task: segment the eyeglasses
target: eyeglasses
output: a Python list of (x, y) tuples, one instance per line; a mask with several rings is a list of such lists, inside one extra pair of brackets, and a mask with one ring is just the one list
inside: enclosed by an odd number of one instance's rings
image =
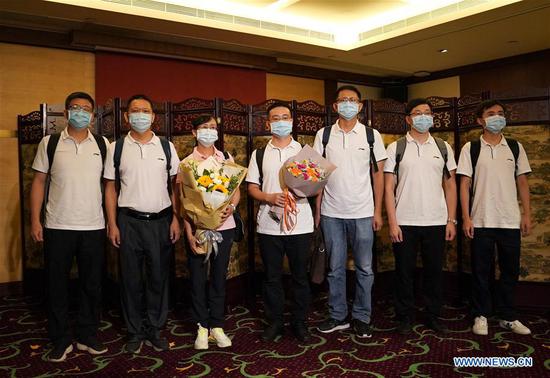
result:
[(148, 108), (135, 108), (133, 107), (128, 110), (128, 113), (142, 113), (151, 114), (153, 113), (152, 109)]
[(424, 115), (429, 116), (433, 116), (433, 113), (431, 111), (423, 112), (418, 111), (410, 113), (410, 115), (411, 117)]
[(76, 104), (72, 104), (74, 105), (69, 106), (68, 110), (78, 111), (82, 110), (87, 112), (92, 114), (93, 110), (90, 106), (83, 106)]
[(283, 116), (273, 115), (275, 116), (270, 117), (270, 121), (277, 122), (282, 120), (287, 121), (291, 119), (292, 117), (289, 115), (281, 115)]
[(343, 98), (338, 98), (336, 101), (337, 103), (346, 102), (356, 103), (360, 103), (360, 99), (356, 97), (341, 97)]

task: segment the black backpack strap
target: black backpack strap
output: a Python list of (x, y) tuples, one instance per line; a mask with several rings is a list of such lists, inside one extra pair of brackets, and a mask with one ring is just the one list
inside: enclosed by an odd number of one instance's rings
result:
[(116, 140), (114, 153), (113, 160), (115, 172), (115, 187), (117, 192), (121, 191), (120, 190), (121, 185), (120, 176), (120, 168), (121, 158), (124, 142), (125, 137), (123, 137)]
[(170, 146), (170, 142), (165, 138), (159, 138), (166, 158), (167, 181), (167, 187), (168, 193), (171, 197), (172, 191), (172, 183), (170, 174), (171, 168), (171, 160), (172, 154)]
[(256, 150), (256, 161), (259, 173), (260, 188), (261, 187), (263, 186), (263, 160), (265, 151), (265, 147), (263, 147)]
[(106, 158), (107, 150), (107, 146), (104, 138), (103, 137), (103, 136), (93, 133), (92, 134), (99, 148), (102, 159), (103, 165), (104, 163)]
[(513, 154), (514, 158), (515, 167), (514, 176), (516, 176), (517, 170), (517, 166), (519, 155), (519, 145), (517, 141), (513, 139), (509, 138), (506, 138), (507, 143), (509, 147)]
[(53, 164), (55, 153), (58, 143), (60, 139), (60, 133), (56, 133), (51, 135), (50, 136), (47, 147), (48, 167), (48, 175), (50, 171)]
[(470, 142), (470, 154), (472, 169), (472, 174), (471, 178), (472, 186), (473, 188), (473, 184), (477, 162), (480, 154), (481, 143), (479, 139), (475, 140)]
[(370, 127), (366, 126), (365, 126), (367, 141), (369, 145), (370, 162), (374, 169), (374, 172), (378, 172), (378, 166), (377, 161), (375, 157), (374, 150), (374, 141), (375, 143), (374, 136), (374, 129)]
[(406, 148), (407, 144), (406, 137), (400, 137), (396, 142), (396, 147), (395, 164), (393, 173), (398, 177), (399, 167), (401, 161), (402, 161)]
[(449, 177), (450, 179), (450, 173), (447, 167), (448, 155), (448, 151), (444, 141), (440, 138), (436, 137), (434, 137), (434, 139), (444, 161), (443, 174), (444, 178), (448, 179)]
[(323, 131), (322, 141), (323, 151), (322, 155), (325, 159), (326, 157), (326, 147), (329, 141), (330, 137), (331, 129), (332, 129), (332, 125), (325, 127)]

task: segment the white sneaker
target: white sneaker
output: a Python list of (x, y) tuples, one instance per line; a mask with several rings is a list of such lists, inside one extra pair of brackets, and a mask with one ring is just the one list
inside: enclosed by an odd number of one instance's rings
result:
[(483, 316), (478, 316), (480, 317), (476, 317), (474, 321), (474, 325), (472, 327), (472, 332), (477, 335), (488, 335), (488, 325), (487, 320), (488, 319)]
[(223, 348), (229, 347), (232, 345), (232, 341), (226, 336), (223, 329), (221, 328), (213, 328), (211, 329), (210, 330), (210, 339), (212, 339), (216, 341), (218, 347)]
[(198, 323), (197, 337), (196, 337), (194, 345), (194, 349), (200, 350), (204, 350), (208, 349), (208, 329), (203, 327)]
[(529, 328), (528, 328), (519, 321), (515, 320), (511, 322), (509, 321), (501, 320), (499, 323), (501, 327), (510, 330), (515, 333), (518, 334), (523, 335), (527, 335), (531, 334), (531, 332)]

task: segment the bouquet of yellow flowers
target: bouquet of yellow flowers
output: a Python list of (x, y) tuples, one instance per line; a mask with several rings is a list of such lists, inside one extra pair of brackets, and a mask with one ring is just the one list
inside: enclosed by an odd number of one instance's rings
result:
[(219, 162), (212, 156), (207, 159), (199, 162), (192, 159), (188, 159), (181, 162), (179, 167), (181, 175), (180, 190), (180, 198), (182, 207), (181, 212), (183, 216), (188, 218), (197, 228), (195, 236), (202, 245), (204, 252), (208, 257), (213, 249), (217, 254), (217, 243), (223, 240), (220, 233), (215, 231), (221, 224), (222, 214), (234, 193), (239, 187), (246, 174), (247, 169), (237, 164), (230, 162)]

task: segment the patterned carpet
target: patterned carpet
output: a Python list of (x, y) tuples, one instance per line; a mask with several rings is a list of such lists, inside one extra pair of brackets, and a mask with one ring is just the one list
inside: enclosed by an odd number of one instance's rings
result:
[[(64, 363), (48, 363), (47, 356), (49, 349), (45, 330), (46, 320), (40, 304), (29, 297), (3, 297), (0, 302), (0, 377), (50, 377), (76, 375), (109, 377), (134, 376), (179, 377), (183, 376), (236, 377), (357, 377), (361, 376), (388, 377), (550, 377), (550, 321), (542, 316), (527, 314), (521, 318), (533, 331), (532, 335), (520, 336), (499, 328), (496, 320), (490, 320), (489, 337), (475, 336), (469, 330), (467, 308), (445, 307), (444, 315), (445, 323), (452, 331), (443, 338), (418, 323), (414, 328), (414, 332), (407, 336), (400, 336), (392, 331), (393, 310), (389, 304), (382, 301), (375, 304), (375, 333), (371, 339), (358, 339), (349, 331), (323, 335), (312, 329), (324, 319), (326, 298), (319, 298), (309, 319), (313, 337), (309, 343), (303, 345), (296, 342), (289, 331), (274, 343), (263, 343), (259, 338), (262, 329), (261, 312), (238, 306), (230, 309), (225, 330), (235, 343), (232, 348), (222, 350), (213, 345), (208, 351), (197, 352), (193, 351), (194, 327), (183, 310), (170, 314), (165, 335), (170, 341), (171, 350), (160, 354), (145, 346), (140, 355), (132, 356), (124, 352), (124, 335), (119, 310), (106, 311), (101, 326), (100, 338), (108, 344), (109, 353), (95, 357), (75, 350)], [(530, 356), (535, 364), (530, 368), (454, 368), (452, 356)]]

